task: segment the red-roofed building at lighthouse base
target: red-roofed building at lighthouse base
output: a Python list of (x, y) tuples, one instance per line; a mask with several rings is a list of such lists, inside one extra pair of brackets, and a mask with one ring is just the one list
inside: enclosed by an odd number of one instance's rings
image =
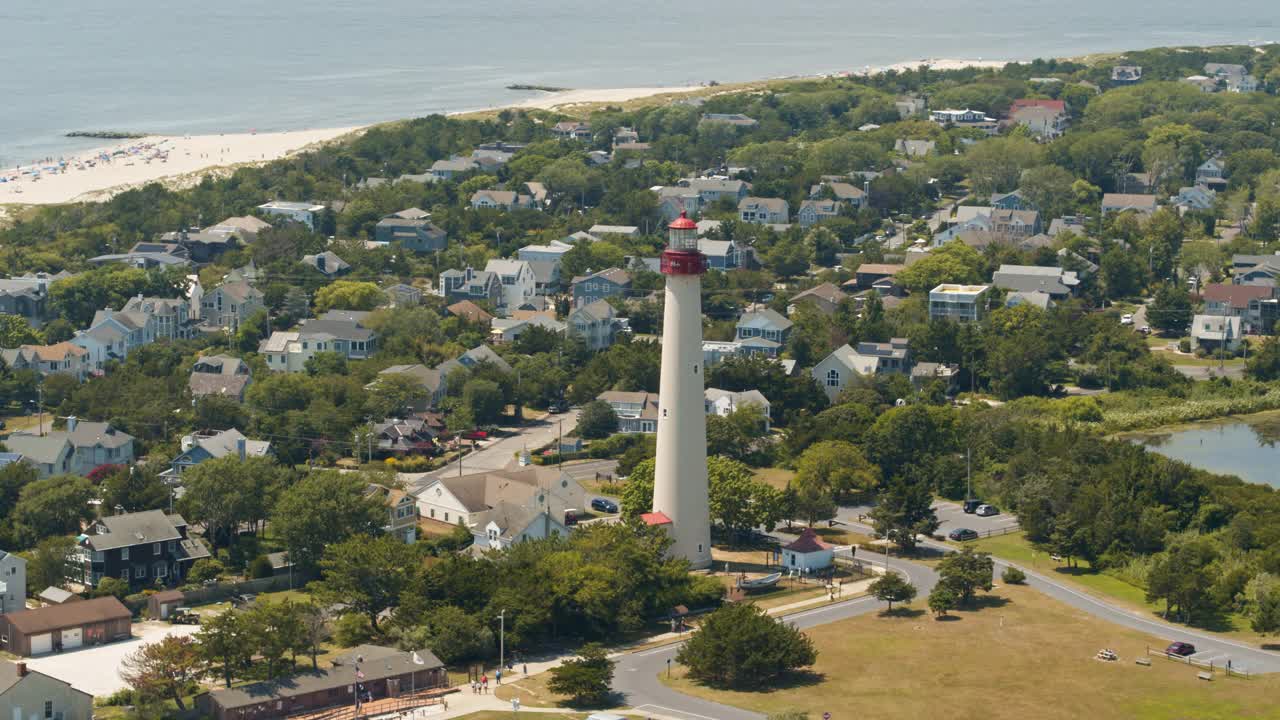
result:
[(783, 567), (790, 569), (795, 569), (805, 572), (814, 572), (832, 567), (833, 562), (834, 550), (832, 546), (822, 541), (817, 535), (812, 528), (805, 528), (797, 539), (781, 548)]

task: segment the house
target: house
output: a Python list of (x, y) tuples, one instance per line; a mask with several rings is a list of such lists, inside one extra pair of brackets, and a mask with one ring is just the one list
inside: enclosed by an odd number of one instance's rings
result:
[(539, 297), (558, 293), (561, 286), (561, 276), (560, 269), (562, 264), (558, 261), (553, 262), (547, 261), (527, 261), (533, 272), (535, 283), (535, 294)]
[(56, 605), (64, 604), (70, 602), (77, 602), (83, 600), (81, 596), (60, 587), (52, 586), (48, 586), (36, 596), (41, 606)]
[(132, 613), (113, 595), (95, 599), (11, 612), (0, 617), (0, 635), (5, 650), (20, 657), (27, 657), (91, 646), (127, 639), (131, 636)]
[(1005, 307), (1012, 308), (1019, 305), (1028, 304), (1036, 307), (1042, 310), (1049, 310), (1054, 304), (1052, 296), (1048, 293), (1041, 290), (1034, 290), (1032, 291), (1013, 291), (1008, 293), (1005, 298)]
[(910, 157), (924, 157), (934, 152), (936, 145), (936, 141), (922, 140), (899, 139), (895, 141), (894, 151)]
[(273, 201), (258, 206), (257, 209), (263, 214), (284, 219), (288, 221), (301, 223), (313, 230), (317, 230), (317, 221), (325, 209), (323, 205), (305, 202)]
[(366, 489), (365, 498), (379, 498), (387, 509), (387, 522), (382, 531), (408, 544), (416, 543), (417, 535), (418, 512), (415, 498), (403, 490), (370, 482)]
[(1191, 340), (1194, 345), (1212, 351), (1222, 348), (1229, 352), (1233, 352), (1239, 348), (1243, 337), (1242, 322), (1241, 317), (1203, 315), (1198, 314), (1193, 317), (1191, 333)]
[(569, 336), (581, 338), (589, 351), (603, 350), (613, 344), (618, 327), (615, 309), (605, 300), (597, 300), (588, 304), (577, 306), (568, 316), (566, 325)]
[(488, 325), (495, 317), (470, 300), (462, 300), (445, 307), (446, 311), (451, 315), (461, 318), (470, 323)]
[(384, 288), (384, 292), (391, 307), (396, 308), (414, 307), (422, 304), (424, 294), (422, 290), (411, 285), (401, 283), (397, 283)]
[(950, 395), (954, 393), (959, 372), (959, 366), (952, 364), (948, 364), (928, 362), (919, 362), (912, 367), (910, 375), (912, 384), (917, 388), (921, 388), (935, 381), (943, 382), (945, 394)]
[(186, 250), (186, 257), (196, 264), (205, 265), (216, 261), (225, 253), (239, 247), (243, 244), (238, 234), (234, 232), (209, 232), (193, 228), (163, 233), (159, 240), (164, 243), (175, 243)]
[(145, 587), (157, 584), (177, 585), (196, 560), (210, 557), (209, 551), (200, 540), (189, 536), (187, 522), (179, 515), (166, 513), (158, 509), (140, 512), (117, 514), (99, 518), (79, 541), (80, 553), (69, 568), (73, 580), (94, 587), (105, 577), (117, 577), (129, 582), (132, 587)]
[(475, 271), (469, 266), (462, 270), (451, 269), (440, 273), (437, 292), (448, 301), (455, 302), (462, 300), (470, 300), (474, 302), (485, 302), (495, 308), (501, 305), (503, 294), (502, 282), (496, 274), (488, 271)]
[(215, 395), (242, 402), (248, 385), (252, 381), (249, 367), (243, 360), (225, 355), (211, 355), (198, 358), (189, 377), (188, 386), (194, 399)]
[(982, 111), (967, 109), (946, 109), (929, 111), (930, 120), (946, 127), (970, 128), (981, 130), (989, 134), (993, 134), (998, 131), (998, 124), (995, 119), (987, 116)]
[(94, 265), (102, 265), (110, 263), (118, 263), (140, 269), (148, 269), (190, 266), (191, 262), (189, 258), (164, 252), (131, 252), (127, 253), (109, 254), (91, 258), (86, 261)]
[(1065, 232), (1071, 232), (1083, 236), (1088, 236), (1088, 231), (1085, 223), (1090, 219), (1080, 216), (1071, 215), (1053, 219), (1046, 234), (1054, 238)]
[(447, 159), (436, 160), (429, 168), (428, 173), (432, 178), (439, 180), (452, 180), (461, 175), (477, 170), (480, 166), (474, 159), (454, 156)]
[(403, 248), (419, 253), (440, 251), (447, 247), (447, 233), (435, 225), (427, 218), (403, 218), (395, 216), (389, 216), (379, 221), (375, 226), (375, 240), (380, 243), (399, 242)]
[(502, 293), (499, 302), (499, 307), (510, 310), (518, 307), (536, 294), (536, 278), (532, 268), (528, 262), (521, 260), (499, 259), (491, 259), (486, 264), (485, 271), (497, 275), (502, 287)]
[(1031, 292), (1038, 291), (1046, 293), (1053, 298), (1059, 300), (1069, 297), (1077, 291), (1080, 283), (1076, 273), (1056, 267), (1029, 266), (1002, 264), (993, 275), (992, 285), (1007, 290), (1023, 292)]
[(627, 297), (631, 289), (632, 281), (629, 273), (618, 268), (611, 268), (590, 274), (573, 278), (571, 285), (571, 291), (574, 307), (579, 307), (612, 297)]
[(319, 711), (334, 708), (348, 709), (357, 704), (357, 693), (366, 702), (424, 691), (442, 691), (450, 685), (444, 664), (428, 650), (403, 651), (374, 645), (359, 645), (344, 655), (331, 661), (330, 667), (306, 671), (273, 681), (258, 682), (232, 688), (210, 690), (196, 696), (195, 705), (199, 715), (210, 720), (265, 720), (302, 715), (323, 716)]
[(908, 340), (901, 338), (893, 338), (887, 343), (861, 342), (855, 348), (846, 344), (835, 350), (810, 370), (811, 375), (833, 403), (855, 377), (879, 374), (906, 374), (910, 372)]
[(201, 314), (202, 322), (206, 327), (220, 328), (230, 333), (236, 333), (240, 326), (255, 314), (266, 309), (263, 293), (255, 288), (246, 280), (226, 282), (204, 295), (201, 301)]
[(820, 539), (812, 528), (805, 527), (797, 539), (779, 548), (783, 567), (803, 574), (807, 574), (825, 570), (831, 567), (834, 561), (834, 548)]
[(94, 696), (74, 688), (67, 682), (30, 668), (25, 662), (13, 663), (0, 659), (0, 713), (15, 720), (38, 720), (42, 718), (53, 720), (91, 720), (94, 716)]
[(991, 225), (991, 232), (1010, 243), (1032, 236), (1040, 232), (1041, 226), (1038, 212), (1034, 210), (1017, 210), (997, 208), (991, 208), (988, 215)]
[(469, 527), (480, 549), (506, 547), (515, 542), (567, 533), (563, 521), (566, 510), (583, 510), (586, 499), (585, 490), (573, 477), (557, 468), (531, 465), (514, 469), (484, 471), (462, 475), (448, 475), (425, 479), (425, 484), (415, 490), (419, 515), (424, 518)]
[(1131, 85), (1136, 84), (1142, 80), (1143, 70), (1141, 66), (1121, 65), (1117, 65), (1112, 67), (1111, 78), (1111, 83), (1116, 86)]
[(1212, 93), (1218, 91), (1218, 80), (1202, 75), (1193, 75), (1182, 79), (1183, 82), (1198, 88), (1201, 92)]
[(606, 235), (617, 235), (630, 238), (640, 237), (641, 233), (639, 228), (635, 226), (629, 226), (596, 224), (587, 230), (591, 234), (597, 237), (602, 237)]
[(1120, 193), (1105, 193), (1101, 205), (1101, 211), (1104, 217), (1108, 214), (1129, 211), (1134, 211), (1146, 215), (1153, 214), (1157, 208), (1157, 199), (1155, 195)]
[(0, 279), (0, 314), (16, 315), (22, 317), (34, 328), (39, 328), (47, 316), (49, 291), (52, 280), (47, 274), (40, 274)]
[(961, 322), (976, 322), (986, 317), (986, 298), (989, 287), (985, 285), (965, 285), (944, 283), (932, 289), (929, 296), (929, 319), (949, 319)]
[(990, 205), (992, 209), (1009, 210), (1037, 210), (1034, 206), (1024, 195), (1020, 189), (1009, 193), (993, 193), (990, 199)]
[(1197, 185), (1195, 186), (1187, 186), (1180, 188), (1179, 193), (1170, 198), (1170, 205), (1177, 209), (1181, 214), (1190, 211), (1201, 211), (1212, 210), (1216, 201), (1216, 193), (1204, 186)]
[(320, 352), (335, 352), (349, 360), (366, 359), (374, 353), (376, 346), (376, 336), (373, 331), (351, 320), (309, 319), (304, 321), (293, 331), (275, 331), (259, 344), (259, 353), (265, 356), (268, 368), (276, 371), (299, 372), (305, 371), (307, 361)]
[(1280, 276), (1280, 254), (1272, 255), (1253, 255), (1233, 254), (1232, 279), (1233, 284), (1244, 285), (1260, 285), (1275, 287)]
[(535, 312), (520, 317), (496, 318), (491, 321), (489, 339), (496, 344), (507, 344), (515, 341), (526, 331), (532, 328), (537, 327), (556, 334), (564, 334), (566, 330), (566, 324), (544, 314)]
[[(86, 475), (101, 465), (131, 465), (134, 461), (134, 437), (114, 428), (109, 423), (84, 421), (73, 416), (66, 418), (66, 430), (48, 430), (42, 437), (21, 432), (11, 434), (6, 441), (9, 450), (20, 453), (37, 465), (42, 477), (57, 474)], [(70, 454), (65, 456), (58, 446), (63, 440), (69, 445)], [(57, 464), (45, 461), (50, 457), (58, 459)], [(46, 470), (45, 464), (54, 466)]]
[(564, 242), (560, 240), (554, 240), (545, 245), (528, 245), (521, 248), (517, 251), (517, 259), (528, 262), (549, 262), (559, 264), (562, 260), (564, 255), (575, 247), (572, 243)]
[(592, 130), (590, 124), (578, 121), (561, 121), (552, 127), (552, 133), (558, 138), (564, 140), (570, 140), (590, 142), (593, 138)]
[(175, 484), (186, 470), (209, 460), (235, 456), (241, 460), (257, 457), (267, 457), (271, 451), (271, 442), (263, 440), (251, 440), (234, 428), (222, 431), (200, 431), (181, 437), (180, 452), (170, 463), (170, 468), (161, 475)]
[(841, 302), (848, 296), (832, 283), (824, 283), (804, 291), (792, 297), (789, 302), (787, 314), (792, 315), (797, 307), (803, 303), (809, 303), (825, 315), (831, 316), (838, 308)]
[(678, 180), (678, 186), (694, 191), (698, 194), (700, 205), (705, 207), (726, 198), (733, 202), (735, 206), (742, 200), (746, 198), (750, 190), (750, 184), (741, 180), (722, 178), (693, 178)]
[(1204, 67), (1204, 74), (1223, 86), (1230, 92), (1254, 92), (1258, 90), (1258, 82), (1256, 77), (1248, 73), (1246, 66), (1236, 64), (1214, 63), (1207, 63)]
[[(1063, 107), (1046, 105), (1027, 105), (1010, 109), (1009, 120), (1010, 124), (1024, 127), (1035, 137), (1046, 140), (1051, 140), (1060, 137), (1066, 130), (1071, 119), (1065, 108), (1065, 104), (1061, 101), (1039, 101), (1045, 103), (1058, 103)], [(1022, 101), (1014, 101), (1016, 106)]]
[[(871, 263), (863, 263), (854, 270), (854, 278), (852, 284), (855, 289), (863, 290), (871, 288), (877, 281), (887, 278), (892, 278), (906, 266), (899, 264)], [(850, 283), (846, 282), (844, 287), (849, 287)]]
[(536, 209), (537, 206), (532, 197), (512, 191), (487, 189), (474, 192), (470, 199), (471, 207), (477, 209), (499, 209), (509, 211), (514, 211), (520, 209)]
[(186, 299), (158, 298), (149, 298), (139, 295), (127, 301), (124, 306), (116, 315), (132, 315), (135, 319), (135, 323), (148, 326), (149, 340), (167, 340), (174, 341), (195, 338), (195, 321), (190, 314), (190, 305)]
[(639, 143), (640, 139), (639, 133), (635, 129), (628, 127), (619, 127), (614, 130), (612, 143), (615, 147), (620, 144), (628, 144)]
[(784, 344), (789, 336), (793, 323), (772, 309), (765, 308), (759, 310), (743, 313), (736, 324), (735, 336), (738, 341), (754, 338), (761, 338)]
[(789, 222), (789, 205), (786, 200), (779, 198), (762, 198), (749, 196), (742, 199), (738, 204), (739, 219), (744, 222), (763, 224), (784, 224)]
[(0, 350), (0, 358), (10, 370), (30, 369), (44, 376), (55, 374), (65, 374), (82, 381), (92, 370), (89, 352), (83, 348), (70, 342), (61, 342), (53, 345), (22, 345), (17, 348)]
[(257, 241), (259, 233), (272, 227), (269, 223), (253, 216), (232, 216), (204, 229), (205, 233), (211, 233), (237, 236), (245, 246)]
[(757, 390), (751, 390), (739, 392), (728, 391), (715, 388), (707, 388), (704, 392), (704, 402), (706, 415), (728, 416), (737, 410), (747, 406), (754, 406), (760, 409), (763, 416), (764, 430), (767, 434), (770, 429), (771, 404), (765, 396)]
[(332, 251), (326, 251), (313, 255), (304, 255), (301, 261), (302, 264), (312, 267), (324, 275), (330, 278), (338, 277), (349, 272), (351, 268), (349, 264)]
[(424, 397), (416, 402), (408, 409), (418, 413), (437, 406), (445, 398), (446, 388), (445, 375), (437, 369), (430, 368), (420, 364), (410, 365), (393, 365), (379, 372), (378, 376), (365, 389), (371, 388), (383, 378), (393, 376), (401, 376), (410, 378), (416, 382), (425, 393)]
[(26, 600), (26, 570), (27, 560), (13, 553), (0, 550), (0, 615), (17, 610), (25, 608)]
[(657, 393), (617, 391), (607, 391), (598, 395), (596, 399), (608, 403), (618, 417), (618, 433), (656, 433), (659, 408)]
[(832, 200), (816, 200), (810, 199), (802, 202), (798, 210), (797, 223), (803, 227), (809, 227), (822, 221), (841, 216), (844, 207), (842, 202)]
[(1195, 177), (1195, 184), (1217, 192), (1227, 187), (1227, 181), (1225, 175), (1225, 165), (1219, 157), (1211, 157), (1196, 168)]
[(894, 104), (900, 118), (905, 119), (913, 116), (922, 114), (926, 108), (926, 102), (924, 98), (912, 96), (905, 96), (897, 99)]
[(759, 124), (758, 121), (745, 115), (738, 113), (706, 113), (701, 116), (700, 124), (722, 124), (742, 128), (754, 128)]
[(1204, 311), (1205, 315), (1236, 317), (1241, 318), (1244, 332), (1269, 334), (1277, 319), (1277, 308), (1280, 304), (1280, 295), (1275, 286), (1213, 283), (1205, 286), (1201, 294), (1205, 304)]
[(694, 188), (678, 186), (658, 186), (652, 189), (658, 195), (659, 209), (664, 219), (669, 222), (674, 220), (683, 214), (689, 217), (695, 217), (700, 213), (702, 206), (702, 195)]
[(448, 376), (456, 370), (474, 368), (483, 364), (491, 365), (503, 373), (510, 374), (513, 370), (512, 366), (488, 346), (481, 344), (450, 360), (445, 361), (436, 366), (435, 370), (439, 372), (443, 382), (447, 382)]
[(401, 457), (409, 455), (434, 455), (438, 450), (436, 440), (440, 433), (421, 417), (409, 417), (404, 419), (395, 417), (373, 424), (373, 445), (368, 449), (377, 457)]

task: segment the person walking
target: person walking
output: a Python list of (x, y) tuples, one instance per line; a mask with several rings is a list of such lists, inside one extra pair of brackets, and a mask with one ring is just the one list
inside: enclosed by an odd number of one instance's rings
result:
[(501, 685), (502, 675), (502, 670), (500, 667), (495, 674), (495, 684), (499, 686)]

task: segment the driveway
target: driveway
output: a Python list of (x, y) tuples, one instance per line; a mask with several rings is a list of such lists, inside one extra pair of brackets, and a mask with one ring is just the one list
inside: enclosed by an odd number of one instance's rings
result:
[(74, 688), (99, 697), (104, 697), (128, 686), (118, 672), (125, 658), (144, 644), (153, 643), (171, 635), (178, 636), (191, 635), (199, 631), (199, 626), (187, 625), (172, 625), (160, 622), (134, 623), (132, 630), (134, 636), (128, 640), (89, 648), (85, 648), (32, 658), (27, 661), (29, 667), (71, 684)]

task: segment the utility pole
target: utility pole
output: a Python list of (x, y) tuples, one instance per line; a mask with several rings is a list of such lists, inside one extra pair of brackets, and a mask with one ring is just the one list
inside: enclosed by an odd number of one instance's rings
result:
[(500, 613), (498, 617), (500, 621), (500, 668), (505, 668), (505, 608)]
[(971, 447), (966, 447), (966, 465), (967, 489), (966, 500), (973, 500), (971, 470)]
[(44, 436), (43, 427), (43, 388), (42, 384), (37, 385), (38, 397), (38, 432), (39, 436)]
[(558, 467), (562, 469), (563, 463), (563, 431), (562, 427), (563, 423), (563, 417), (557, 420), (559, 430), (558, 433), (558, 444), (557, 449)]

